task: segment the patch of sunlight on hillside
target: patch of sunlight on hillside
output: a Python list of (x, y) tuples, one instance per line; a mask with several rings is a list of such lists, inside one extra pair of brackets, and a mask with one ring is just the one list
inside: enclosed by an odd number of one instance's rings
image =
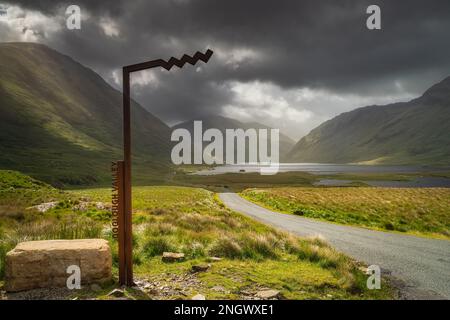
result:
[(73, 129), (71, 125), (65, 122), (59, 121), (53, 121), (45, 124), (44, 128), (52, 134), (61, 137), (69, 142), (88, 150), (97, 151), (101, 151), (107, 149), (107, 146), (103, 144), (83, 133)]

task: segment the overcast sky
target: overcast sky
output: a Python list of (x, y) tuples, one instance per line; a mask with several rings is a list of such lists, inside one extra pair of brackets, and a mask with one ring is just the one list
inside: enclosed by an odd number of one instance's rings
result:
[[(142, 0), (100, 1), (85, 0), (61, 1), (0, 1), (0, 8), (7, 8), (7, 14), (0, 15), (0, 41), (28, 41), (44, 43), (93, 69), (105, 78), (110, 84), (119, 89), (121, 84), (120, 66), (157, 58), (167, 58), (210, 48), (215, 52), (209, 63), (173, 71), (156, 70), (139, 73), (133, 77), (133, 97), (153, 113), (169, 124), (198, 117), (205, 114), (224, 115), (244, 121), (257, 121), (278, 128), (297, 140), (320, 123), (340, 113), (371, 104), (383, 104), (410, 99), (420, 95), (431, 85), (450, 75), (450, 0), (408, 0), (384, 1), (348, 0), (312, 1), (292, 0), (166, 0), (146, 1)], [(82, 21), (81, 30), (67, 30), (65, 11), (69, 3), (81, 6)], [(366, 25), (366, 9), (371, 3), (381, 6), (382, 30), (367, 30)]]

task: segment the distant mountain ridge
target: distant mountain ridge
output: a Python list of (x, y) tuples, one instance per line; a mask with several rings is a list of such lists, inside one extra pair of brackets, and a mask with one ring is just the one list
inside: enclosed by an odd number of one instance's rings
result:
[[(0, 168), (18, 170), (54, 184), (87, 184), (109, 179), (109, 166), (111, 161), (122, 159), (122, 94), (113, 88), (92, 70), (83, 66), (71, 58), (41, 44), (29, 43), (0, 43)], [(139, 105), (133, 102), (132, 109), (132, 128), (133, 154), (137, 162), (155, 166), (169, 164), (170, 150), (170, 128)]]
[[(271, 129), (270, 127), (256, 122), (243, 122), (223, 116), (217, 115), (213, 116), (200, 117), (174, 125), (171, 129), (183, 128), (187, 129), (192, 135), (193, 131), (193, 122), (197, 120), (198, 121), (202, 121), (203, 132), (204, 131), (210, 128), (214, 128), (218, 129), (225, 135), (225, 129), (241, 129), (245, 130), (253, 128), (254, 129)], [(279, 139), (280, 159), (284, 159), (284, 158), (289, 151), (294, 145), (296, 142), (287, 136), (280, 132)]]
[(450, 76), (430, 88), (420, 97), (411, 101), (381, 106), (370, 106), (361, 108), (341, 114), (334, 118), (321, 124), (298, 142), (288, 154), (288, 161), (295, 162), (342, 163), (395, 164), (415, 164), (450, 165)]

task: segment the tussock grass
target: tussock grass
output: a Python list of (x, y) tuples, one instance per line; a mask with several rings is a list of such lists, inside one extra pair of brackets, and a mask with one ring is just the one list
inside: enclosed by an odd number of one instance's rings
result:
[[(250, 288), (270, 287), (281, 291), (284, 296), (294, 299), (308, 298), (313, 299), (347, 298), (358, 299), (391, 298), (391, 293), (387, 286), (381, 291), (370, 291), (366, 289), (364, 276), (352, 260), (332, 249), (320, 239), (303, 239), (264, 225), (227, 209), (213, 193), (200, 188), (178, 187), (134, 187), (133, 192), (133, 240), (135, 272), (137, 276), (146, 277), (185, 273), (189, 273), (193, 264), (208, 262), (212, 256), (222, 257), (221, 262), (215, 262), (209, 271), (198, 275), (204, 293), (209, 297), (233, 299), (239, 297), (238, 292)], [(17, 242), (28, 240), (85, 238), (102, 237), (109, 240), (113, 254), (113, 266), (118, 268), (117, 243), (111, 236), (107, 211), (88, 208), (84, 211), (76, 210), (79, 200), (87, 198), (91, 201), (110, 202), (110, 188), (68, 191), (58, 199), (59, 205), (45, 213), (24, 209), (36, 199), (31, 197), (19, 204), (4, 203), (3, 212), (0, 216), (0, 278), (6, 252), (13, 248)], [(164, 251), (183, 252), (186, 258), (183, 262), (171, 264), (163, 263), (160, 258)], [(228, 293), (218, 293), (210, 288), (218, 285), (225, 287)]]
[(41, 240), (70, 239), (97, 238), (101, 236), (103, 227), (102, 225), (86, 217), (73, 215), (67, 215), (61, 218), (51, 218), (49, 217), (28, 222), (23, 224), (17, 225), (7, 233), (5, 238), (11, 242), (16, 243), (24, 241)]
[(216, 256), (229, 258), (233, 259), (242, 257), (242, 248), (236, 240), (228, 237), (224, 237), (222, 236), (213, 243), (210, 249), (210, 251), (211, 255)]
[(6, 253), (14, 248), (18, 243), (26, 241), (43, 240), (70, 239), (99, 238), (103, 237), (103, 225), (89, 218), (82, 216), (72, 214), (68, 214), (60, 217), (49, 215), (44, 216), (33, 213), (25, 212), (22, 219), (15, 219), (10, 217), (6, 218), (0, 218), (0, 280), (4, 275), (4, 264)]
[[(234, 286), (234, 290), (242, 286), (252, 286), (255, 282), (279, 289), (289, 298), (320, 298), (327, 297), (327, 292), (333, 292), (333, 297), (350, 298), (389, 298), (388, 290), (376, 292), (367, 290), (365, 286), (365, 276), (358, 270), (354, 261), (331, 248), (320, 238), (306, 239), (269, 227), (227, 209), (214, 193), (199, 188), (179, 187), (135, 187), (133, 191), (134, 225), (134, 255), (136, 272), (146, 276), (159, 272), (163, 273), (180, 272), (194, 263), (205, 262), (212, 256), (223, 258), (224, 269), (202, 275), (206, 282), (211, 281), (211, 285)], [(88, 196), (94, 201), (108, 201), (110, 194), (109, 189), (93, 189), (70, 192), (76, 197)], [(164, 251), (181, 252), (185, 254), (185, 262), (169, 264), (161, 263), (161, 256)], [(226, 276), (222, 276), (238, 267), (242, 269)], [(232, 282), (230, 278), (235, 278), (242, 273), (242, 279)], [(313, 273), (304, 279), (306, 270)], [(214, 297), (218, 294), (210, 292)]]
[(450, 239), (450, 189), (444, 188), (374, 188), (370, 187), (316, 188), (290, 188), (247, 189), (241, 194), (246, 198), (271, 209), (282, 212), (344, 224), (348, 224), (383, 230), (403, 232)]
[[(0, 171), (0, 279), (4, 278), (4, 263), (7, 252), (11, 250), (20, 242), (38, 240), (97, 238), (103, 237), (104, 224), (98, 221), (102, 215), (99, 211), (88, 210), (82, 213), (72, 210), (72, 206), (78, 203), (71, 200), (70, 195), (41, 182), (14, 171)], [(28, 207), (55, 200), (59, 201), (57, 206), (45, 213), (40, 213)]]

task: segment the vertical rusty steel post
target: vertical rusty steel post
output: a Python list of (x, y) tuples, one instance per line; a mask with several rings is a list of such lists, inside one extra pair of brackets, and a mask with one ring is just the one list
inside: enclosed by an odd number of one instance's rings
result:
[(120, 261), (119, 268), (120, 284), (128, 286), (134, 286), (133, 280), (132, 241), (132, 207), (131, 150), (131, 107), (130, 84), (130, 74), (134, 72), (140, 71), (157, 67), (161, 67), (169, 71), (174, 66), (181, 68), (187, 63), (193, 65), (200, 61), (207, 63), (214, 52), (208, 49), (205, 53), (197, 52), (192, 56), (184, 54), (180, 60), (173, 57), (166, 61), (162, 59), (153, 60), (123, 67), (122, 71), (123, 81), (123, 133), (124, 159), (122, 167), (123, 186), (122, 199), (123, 209), (121, 211), (124, 217), (120, 219), (119, 238), (123, 239), (119, 243), (119, 255)]
[(125, 267), (125, 285), (129, 286), (133, 286), (133, 278), (132, 247), (132, 210), (131, 187), (131, 108), (130, 85), (130, 74), (124, 67), (123, 72), (123, 132), (124, 154), (124, 175), (123, 173), (124, 183), (124, 241)]

